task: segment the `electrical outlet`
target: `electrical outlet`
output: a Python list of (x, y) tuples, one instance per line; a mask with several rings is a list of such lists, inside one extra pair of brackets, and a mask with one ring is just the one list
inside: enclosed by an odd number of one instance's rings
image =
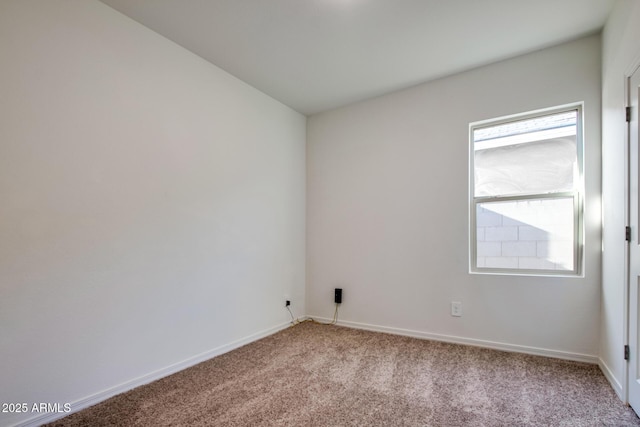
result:
[(462, 302), (456, 301), (452, 301), (451, 304), (451, 316), (457, 317), (461, 317), (462, 315)]

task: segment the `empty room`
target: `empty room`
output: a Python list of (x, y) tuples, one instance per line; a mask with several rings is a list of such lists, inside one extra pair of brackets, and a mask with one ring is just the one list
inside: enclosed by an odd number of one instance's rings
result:
[(640, 426), (640, 292), (638, 101), (640, 90), (640, 2), (631, 0), (0, 0), (0, 426), (361, 426)]

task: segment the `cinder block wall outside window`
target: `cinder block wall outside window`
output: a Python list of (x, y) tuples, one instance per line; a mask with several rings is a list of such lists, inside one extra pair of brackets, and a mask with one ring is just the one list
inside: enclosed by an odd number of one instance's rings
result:
[(526, 201), (527, 209), (512, 209), (509, 215), (497, 212), (484, 207), (478, 207), (477, 222), (477, 267), (484, 268), (535, 269), (558, 270), (566, 270), (572, 266), (572, 259), (566, 255), (571, 253), (571, 246), (573, 242), (573, 228), (571, 219), (557, 214), (556, 209), (550, 209), (541, 201)]

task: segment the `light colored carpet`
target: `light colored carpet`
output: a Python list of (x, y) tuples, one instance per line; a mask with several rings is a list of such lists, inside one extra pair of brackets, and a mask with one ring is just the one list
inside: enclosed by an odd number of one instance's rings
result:
[(122, 394), (51, 424), (49, 426), (432, 426), (436, 427), (491, 426), (640, 426), (640, 419), (619, 401), (597, 366), (586, 364), (444, 343), (318, 324), (308, 322), (293, 327), (165, 378)]

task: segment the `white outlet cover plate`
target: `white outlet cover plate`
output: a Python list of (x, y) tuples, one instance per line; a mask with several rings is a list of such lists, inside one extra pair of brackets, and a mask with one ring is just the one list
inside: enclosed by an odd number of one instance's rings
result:
[(451, 315), (455, 317), (461, 317), (462, 315), (462, 303), (457, 301), (452, 301), (451, 304)]

